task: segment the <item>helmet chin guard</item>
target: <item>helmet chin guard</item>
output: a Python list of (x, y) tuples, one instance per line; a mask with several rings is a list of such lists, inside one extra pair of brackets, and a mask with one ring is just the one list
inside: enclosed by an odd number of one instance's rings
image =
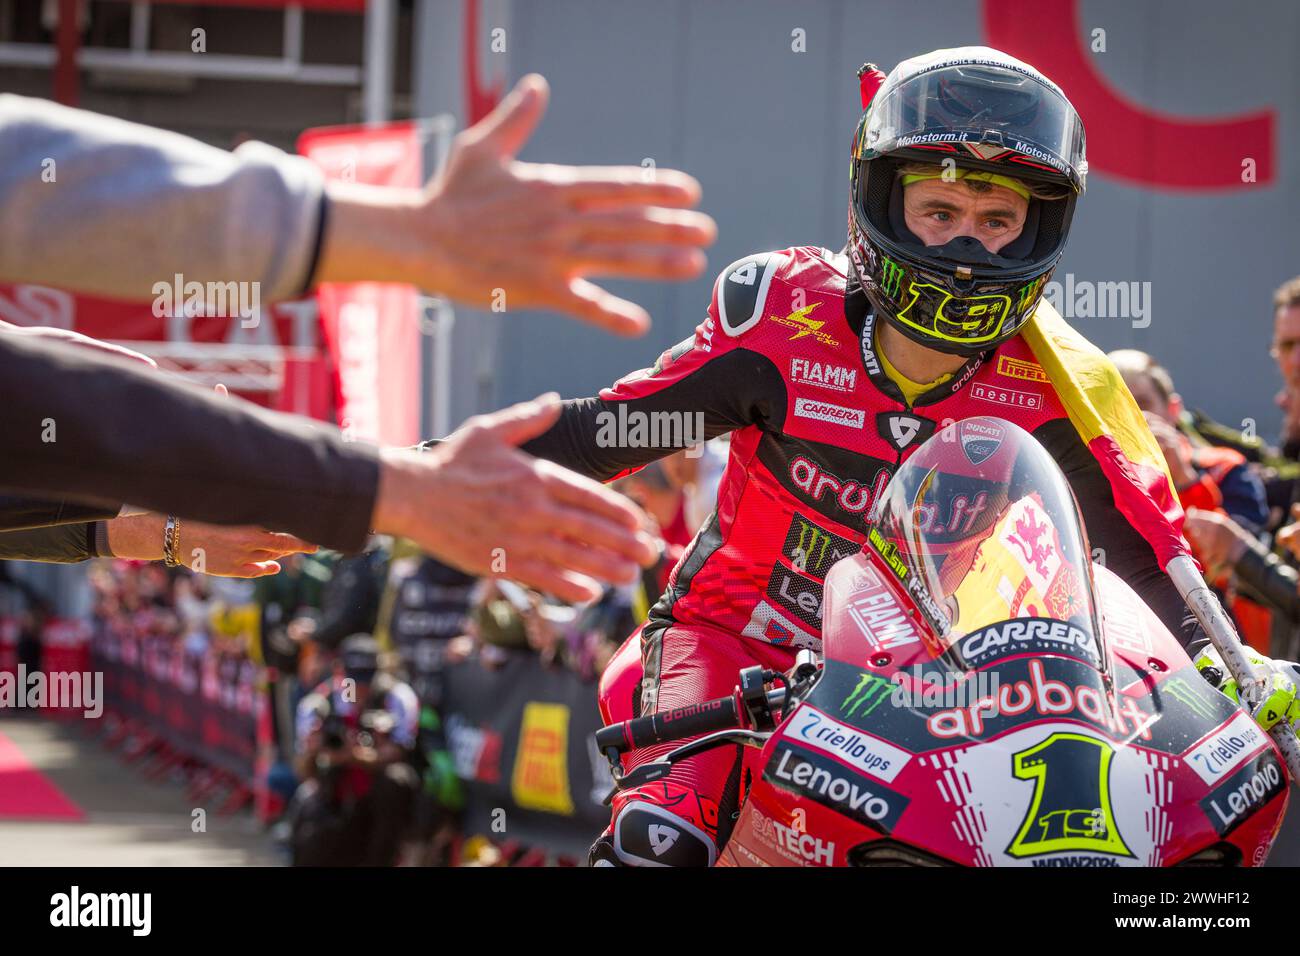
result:
[[(1058, 87), (1032, 67), (994, 49), (972, 47), (938, 51), (902, 62), (888, 76), (861, 119), (854, 138), (847, 248), (859, 279), (878, 314), (912, 340), (934, 350), (966, 356), (978, 355), (1014, 337), (1032, 314), (1063, 252), (1078, 195), (1083, 191), (1087, 169), (1082, 122)], [(997, 253), (991, 253), (976, 239), (962, 235), (939, 247), (927, 246), (905, 226), (902, 208), (901, 166), (915, 162), (996, 173), (1023, 181), (1032, 193), (1022, 234)]]

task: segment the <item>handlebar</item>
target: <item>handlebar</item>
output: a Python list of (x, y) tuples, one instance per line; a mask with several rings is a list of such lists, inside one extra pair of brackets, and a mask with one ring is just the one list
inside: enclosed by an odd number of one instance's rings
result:
[[(769, 730), (775, 727), (774, 715), (784, 708), (789, 692), (789, 678), (784, 674), (752, 666), (740, 670), (740, 684), (727, 696), (624, 721), (605, 727), (596, 733), (595, 739), (600, 752), (621, 754), (653, 745), (729, 729), (746, 729)], [(769, 690), (765, 687), (768, 682), (779, 685)]]
[(596, 735), (596, 742), (602, 752), (611, 748), (621, 753), (701, 734), (743, 726), (741, 694), (737, 691), (728, 696), (621, 722), (604, 727)]

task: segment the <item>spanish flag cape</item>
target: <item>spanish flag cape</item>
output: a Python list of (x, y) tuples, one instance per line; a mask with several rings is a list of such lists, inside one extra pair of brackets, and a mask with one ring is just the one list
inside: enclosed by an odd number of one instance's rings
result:
[(1181, 532), (1184, 516), (1163, 454), (1121, 376), (1106, 355), (1066, 323), (1051, 304), (1043, 298), (1021, 333), (1061, 400), (1074, 427), (1099, 463), (1112, 488), (1117, 506), (1131, 524), (1153, 546), (1162, 571), (1171, 559), (1191, 552)]

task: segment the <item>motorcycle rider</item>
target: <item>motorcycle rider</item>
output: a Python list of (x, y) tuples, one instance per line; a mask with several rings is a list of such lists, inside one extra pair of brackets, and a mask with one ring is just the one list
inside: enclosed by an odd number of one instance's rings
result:
[[(729, 694), (739, 668), (755, 664), (785, 672), (801, 647), (820, 648), (821, 581), (835, 561), (858, 550), (865, 538), (864, 520), (896, 467), (943, 423), (982, 414), (1010, 419), (1034, 435), (1061, 465), (1079, 503), (1092, 545), (1194, 653), (1205, 641), (1158, 561), (1156, 543), (1180, 539), (1164, 518), (1138, 530), (1117, 504), (1117, 490), (1067, 415), (1054, 384), (1021, 335), (1063, 251), (1087, 169), (1082, 121), (1059, 88), (1032, 67), (994, 49), (977, 47), (936, 51), (900, 63), (869, 100), (866, 83), (883, 77), (864, 66), (864, 114), (854, 138), (847, 248), (843, 253), (807, 246), (747, 256), (721, 271), (706, 317), (691, 337), (593, 398), (568, 401), (557, 424), (524, 450), (606, 481), (677, 449), (731, 431), (730, 457), (713, 513), (681, 560), (642, 631), (642, 714)], [(708, 865), (727, 841), (743, 790), (741, 747), (714, 749), (677, 763), (665, 779), (616, 795), (612, 823), (592, 849), (593, 864)], [(974, 522), (989, 502), (954, 498), (948, 522)], [(632, 766), (658, 758), (676, 744), (633, 753)], [(1182, 520), (1171, 492), (1168, 514)]]

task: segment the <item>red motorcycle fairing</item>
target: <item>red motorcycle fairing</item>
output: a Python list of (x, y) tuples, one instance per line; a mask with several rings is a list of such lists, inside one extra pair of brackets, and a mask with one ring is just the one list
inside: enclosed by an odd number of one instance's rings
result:
[(642, 674), (641, 651), (641, 633), (644, 627), (642, 623), (623, 643), (611, 658), (602, 673), (598, 685), (598, 703), (603, 723), (609, 725), (633, 718), (639, 714), (639, 698)]
[(1178, 642), (1130, 588), (1101, 564), (1094, 564), (1077, 504), (1056, 462), (1028, 433), (1009, 422), (982, 416), (951, 424), (935, 434), (900, 467), (873, 509), (866, 550), (835, 565), (826, 577), (823, 609), (824, 671), (810, 693), (796, 703), (764, 750), (765, 763), (723, 861), (862, 865), (903, 859), (929, 864), (1067, 866), (1161, 866), (1192, 862), (1257, 864), (1266, 857), (1286, 806), (1288, 778), (1274, 743), (1246, 712), (1203, 680)]
[[(923, 865), (1165, 866), (1196, 862), (1260, 865), (1269, 852), (1287, 806), (1287, 773), (1273, 742), (1246, 713), (1204, 682), (1172, 635), (1126, 585), (1102, 566), (1091, 568), (1104, 638), (1095, 645), (1050, 622), (1010, 621), (959, 638), (945, 656), (982, 661), (946, 674), (956, 680), (939, 684), (933, 634), (924, 634), (917, 606), (880, 554), (869, 550), (839, 563), (828, 575), (824, 627), (826, 671), (808, 698), (792, 710), (763, 751), (763, 768), (718, 865), (864, 865), (905, 862)], [(1007, 636), (1005, 624), (1025, 625)], [(869, 606), (871, 617), (853, 611)]]

